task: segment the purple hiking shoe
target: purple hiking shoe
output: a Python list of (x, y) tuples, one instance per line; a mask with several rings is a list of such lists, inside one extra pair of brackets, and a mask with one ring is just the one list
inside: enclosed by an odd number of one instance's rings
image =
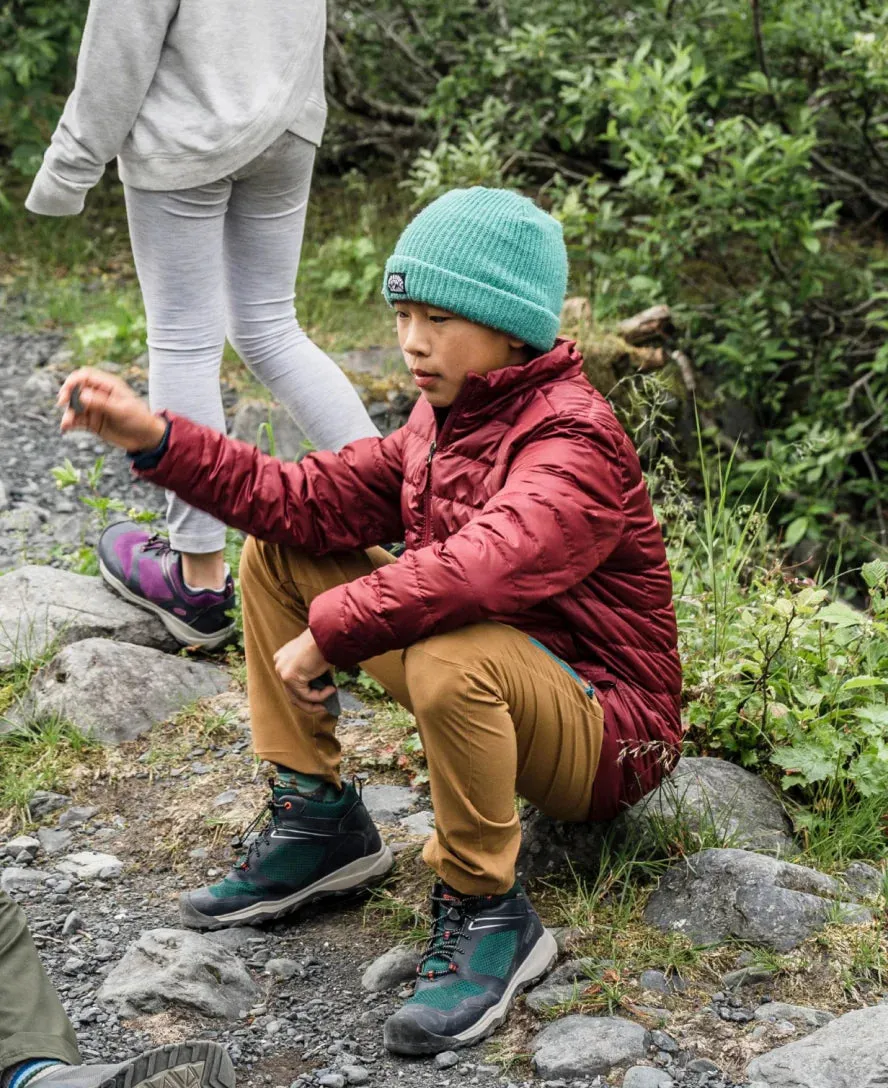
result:
[(224, 589), (192, 591), (186, 585), (182, 574), (180, 554), (172, 550), (165, 539), (149, 533), (134, 522), (122, 521), (109, 526), (102, 534), (97, 547), (101, 574), (107, 584), (127, 600), (156, 614), (175, 638), (181, 643), (211, 649), (222, 645), (234, 635), (235, 625), (227, 614), (235, 605), (234, 583), (229, 572)]

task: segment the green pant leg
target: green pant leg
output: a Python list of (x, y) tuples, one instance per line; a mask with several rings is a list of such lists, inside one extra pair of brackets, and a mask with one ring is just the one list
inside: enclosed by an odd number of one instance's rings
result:
[(0, 891), (0, 1071), (30, 1058), (54, 1058), (70, 1064), (80, 1064), (81, 1060), (72, 1026), (44, 969), (30, 935), (24, 912), (6, 893)]

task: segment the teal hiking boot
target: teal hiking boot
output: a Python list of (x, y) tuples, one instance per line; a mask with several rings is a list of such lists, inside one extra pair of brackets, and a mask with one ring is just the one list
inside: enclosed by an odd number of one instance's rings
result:
[(418, 978), (414, 994), (384, 1025), (384, 1042), (389, 1052), (405, 1055), (427, 1055), (475, 1044), (490, 1035), (504, 1020), (518, 993), (550, 970), (558, 955), (555, 939), (544, 927), (519, 885), (503, 896), (464, 896), (439, 883), (432, 892), (433, 920), (431, 939), (417, 969)]
[(256, 925), (287, 915), (310, 901), (325, 896), (350, 892), (376, 882), (388, 874), (394, 860), (353, 785), (345, 785), (336, 800), (324, 801), (297, 792), (294, 787), (273, 782), (268, 820), (237, 865), (219, 883), (183, 894), (180, 898), (180, 915), (183, 925), (205, 931), (239, 925)]

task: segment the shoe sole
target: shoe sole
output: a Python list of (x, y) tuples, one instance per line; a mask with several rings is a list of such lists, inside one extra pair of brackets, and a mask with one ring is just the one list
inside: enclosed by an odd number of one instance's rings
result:
[(453, 1036), (440, 1036), (430, 1032), (422, 1040), (402, 1032), (400, 1024), (387, 1022), (384, 1029), (384, 1045), (390, 1052), (407, 1056), (420, 1056), (431, 1055), (447, 1050), (453, 1050), (477, 1044), (488, 1037), (504, 1022), (514, 1001), (521, 992), (542, 978), (551, 970), (558, 956), (557, 942), (549, 931), (545, 929), (519, 968), (509, 986), (497, 1004), (488, 1009), (475, 1025)]
[[(235, 1071), (226, 1050), (217, 1043), (197, 1041), (180, 1044), (171, 1044), (151, 1050), (116, 1067), (113, 1075), (96, 1083), (95, 1088), (196, 1088), (235, 1088)], [(74, 1072), (82, 1074), (83, 1067), (75, 1067)]]
[(193, 906), (188, 897), (188, 893), (183, 893), (179, 900), (180, 918), (185, 927), (203, 930), (212, 930), (236, 926), (256, 925), (277, 919), (296, 910), (311, 901), (328, 896), (344, 895), (368, 887), (384, 878), (394, 865), (394, 858), (388, 846), (383, 846), (379, 852), (358, 859), (341, 868), (294, 894), (272, 902), (260, 903), (223, 915), (206, 915)]
[(99, 559), (99, 569), (104, 580), (120, 595), (133, 604), (155, 614), (177, 641), (188, 646), (199, 646), (205, 649), (214, 649), (224, 644), (233, 636), (235, 629), (234, 623), (221, 632), (209, 635), (198, 632), (159, 606), (134, 592), (109, 571), (103, 562)]

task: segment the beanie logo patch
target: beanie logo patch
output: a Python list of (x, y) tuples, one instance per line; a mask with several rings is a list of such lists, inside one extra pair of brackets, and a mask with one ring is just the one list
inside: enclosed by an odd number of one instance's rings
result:
[(406, 294), (406, 273), (391, 272), (387, 278), (387, 283), (388, 291), (392, 294)]

